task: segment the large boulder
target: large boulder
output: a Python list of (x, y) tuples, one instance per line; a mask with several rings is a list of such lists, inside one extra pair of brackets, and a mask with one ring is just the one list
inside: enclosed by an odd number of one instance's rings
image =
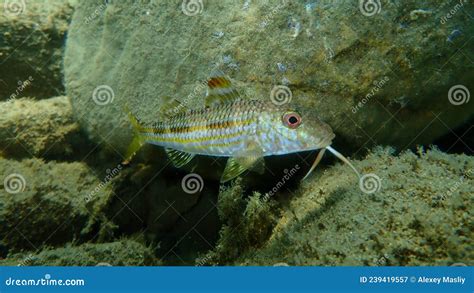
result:
[(474, 48), (472, 19), (468, 15), (474, 15), (473, 6), (464, 1), (448, 3), (440, 6), (438, 1), (410, 1), (403, 4), (384, 2), (373, 11), (368, 7), (352, 1), (302, 3), (290, 1), (246, 1), (244, 5), (238, 1), (175, 1), (150, 2), (114, 1), (105, 3), (98, 1), (94, 4), (89, 1), (80, 3), (74, 14), (66, 47), (65, 76), (67, 94), (71, 96), (76, 115), (92, 139), (98, 142), (105, 140), (121, 153), (130, 140), (131, 132), (122, 110), (125, 103), (144, 121), (155, 121), (162, 96), (174, 96), (190, 108), (203, 106), (204, 82), (214, 66), (223, 69), (249, 97), (268, 100), (275, 85), (288, 85), (292, 92), (292, 103), (314, 110), (312, 115), (321, 117), (332, 125), (339, 137), (335, 140), (356, 148), (378, 144), (389, 144), (402, 148), (421, 143), (427, 143), (465, 121), (473, 113), (474, 103), (467, 103), (474, 79), (470, 54)]

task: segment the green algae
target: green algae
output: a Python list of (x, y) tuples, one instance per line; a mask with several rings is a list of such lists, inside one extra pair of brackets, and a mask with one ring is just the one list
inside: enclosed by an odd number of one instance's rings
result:
[(26, 252), (9, 255), (5, 260), (0, 260), (0, 265), (17, 266), (111, 266), (141, 266), (160, 265), (160, 261), (154, 256), (154, 252), (152, 248), (132, 239), (123, 239), (109, 243), (86, 243), (78, 246), (76, 245), (68, 244), (63, 247), (54, 249), (52, 248), (46, 248), (36, 253), (30, 253)]
[(283, 262), (292, 265), (447, 265), (455, 263), (471, 264), (474, 257), (472, 248), (473, 228), (472, 194), (474, 194), (474, 159), (465, 155), (449, 155), (434, 149), (426, 151), (421, 150), (416, 154), (410, 151), (406, 151), (397, 156), (392, 155), (392, 150), (379, 148), (371, 153), (364, 160), (353, 162), (364, 173), (372, 172), (381, 178), (381, 190), (372, 194), (366, 194), (361, 191), (351, 171), (346, 166), (338, 165), (317, 174), (308, 181), (303, 183), (296, 193), (282, 208), (283, 212), (269, 240), (259, 249), (247, 249), (246, 253), (229, 263), (235, 265), (271, 265)]
[(200, 265), (223, 264), (231, 262), (247, 249), (259, 247), (271, 235), (272, 229), (277, 220), (278, 210), (276, 202), (271, 199), (265, 201), (261, 193), (255, 192), (247, 198), (244, 198), (245, 194), (242, 187), (242, 180), (238, 179), (230, 187), (222, 188), (219, 194), (218, 207), (219, 216), (223, 224), (219, 234), (219, 238), (214, 249), (196, 260), (196, 263)]

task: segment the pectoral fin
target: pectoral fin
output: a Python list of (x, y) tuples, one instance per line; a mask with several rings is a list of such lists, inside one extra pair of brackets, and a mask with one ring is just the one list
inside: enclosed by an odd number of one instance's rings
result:
[(227, 162), (226, 166), (221, 178), (222, 183), (229, 181), (237, 177), (246, 171), (251, 170), (260, 173), (258, 174), (263, 174), (264, 170), (264, 161), (263, 157), (251, 156), (249, 157), (237, 157), (229, 158)]
[(165, 150), (169, 158), (173, 164), (176, 168), (180, 168), (184, 166), (190, 162), (194, 157), (196, 155), (180, 151), (174, 149), (166, 148)]
[(248, 169), (240, 164), (239, 164), (235, 158), (229, 158), (227, 162), (226, 166), (221, 178), (221, 183), (223, 183), (231, 180), (235, 178), (245, 172)]

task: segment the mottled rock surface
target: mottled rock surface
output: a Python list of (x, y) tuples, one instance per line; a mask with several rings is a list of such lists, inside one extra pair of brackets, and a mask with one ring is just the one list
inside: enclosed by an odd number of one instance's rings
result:
[(29, 266), (135, 266), (158, 265), (161, 263), (155, 257), (152, 249), (135, 240), (129, 239), (123, 239), (118, 241), (109, 243), (97, 243), (99, 244), (88, 243), (76, 246), (71, 244), (68, 244), (61, 248), (53, 249), (46, 249), (37, 253), (23, 253), (13, 254), (4, 260), (0, 260), (0, 265)]
[(37, 101), (30, 99), (21, 99), (4, 102), (0, 102), (0, 152), (5, 156), (22, 157), (69, 156), (73, 151), (73, 144), (80, 142), (79, 125), (74, 119), (71, 106), (68, 97), (63, 96)]
[(45, 1), (28, 0), (24, 1), (3, 1), (0, 9), (0, 101), (23, 97), (34, 96), (41, 99), (64, 94), (62, 65), (65, 39), (72, 13), (75, 0), (49, 0)]
[[(285, 200), (279, 200), (282, 204), (279, 209), (277, 222), (267, 241), (260, 241), (257, 250), (254, 246), (236, 245), (232, 238), (246, 233), (236, 233), (249, 228), (235, 225), (226, 228), (235, 234), (220, 233), (227, 236), (219, 240), (216, 250), (208, 255), (208, 264), (217, 263), (240, 265), (272, 265), (284, 263), (290, 265), (358, 265), (381, 266), (386, 265), (409, 266), (450, 265), (456, 263), (473, 264), (474, 256), (472, 248), (473, 224), (472, 196), (474, 192), (474, 159), (465, 155), (448, 155), (436, 150), (414, 153), (407, 151), (395, 157), (390, 149), (377, 149), (361, 161), (355, 161), (355, 166), (365, 174), (372, 174), (364, 189), (360, 188), (354, 174), (347, 166), (338, 165), (316, 174)], [(260, 196), (260, 211), (271, 202)], [(244, 252), (241, 256), (231, 260), (225, 258), (229, 255), (237, 255)]]
[(104, 221), (101, 211), (111, 196), (111, 190), (110, 185), (104, 184), (83, 162), (67, 163), (45, 162), (39, 159), (28, 159), (20, 161), (16, 161), (0, 158), (0, 244), (11, 250), (18, 250), (22, 249), (33, 250), (39, 249), (44, 245), (60, 245), (75, 240), (83, 240), (95, 237)]
[[(470, 87), (474, 80), (473, 62), (469, 55), (474, 50), (473, 25), (474, 6), (467, 1), (452, 1), (440, 5), (438, 1), (384, 2), (379, 12), (369, 16), (363, 14), (356, 1), (302, 3), (291, 1), (251, 1), (247, 6), (238, 1), (204, 1), (196, 7), (197, 13), (177, 0), (141, 2), (114, 1), (109, 4), (84, 2), (78, 5), (72, 20), (65, 55), (65, 77), (67, 94), (71, 96), (76, 115), (92, 139), (97, 142), (106, 137), (120, 153), (130, 140), (129, 124), (122, 110), (125, 103), (144, 121), (155, 121), (162, 96), (174, 96), (191, 108), (202, 106), (203, 82), (215, 66), (224, 70), (249, 97), (269, 100), (272, 87), (286, 83), (292, 91), (292, 104), (315, 110), (309, 115), (319, 115), (337, 131), (336, 143), (346, 142), (346, 146), (355, 150), (376, 144), (390, 144), (402, 149), (418, 143), (427, 143), (465, 121), (473, 112), (474, 102), (454, 106), (448, 99), (449, 88), (458, 84)], [(442, 19), (457, 5), (456, 12), (446, 22)]]

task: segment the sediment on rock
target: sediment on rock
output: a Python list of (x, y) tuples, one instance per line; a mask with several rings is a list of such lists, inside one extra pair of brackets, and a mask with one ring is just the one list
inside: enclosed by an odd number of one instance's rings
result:
[(413, 152), (407, 151), (397, 156), (393, 155), (391, 149), (377, 149), (361, 161), (354, 161), (355, 166), (366, 175), (361, 188), (352, 171), (346, 165), (338, 165), (316, 174), (307, 181), (282, 205), (283, 212), (277, 223), (269, 240), (259, 249), (251, 249), (231, 263), (237, 265), (272, 265), (280, 263), (291, 265), (362, 265), (375, 266), (392, 265), (403, 266), (450, 265), (457, 262), (471, 265), (474, 256), (471, 248), (474, 228), (471, 220), (474, 216), (471, 203), (474, 192), (474, 160), (471, 156), (447, 154), (436, 150)]
[(71, 106), (68, 97), (63, 96), (37, 101), (30, 99), (22, 99), (5, 102), (0, 102), (0, 148), (0, 155), (19, 158), (24, 157), (61, 157), (65, 158), (71, 155), (73, 151), (73, 146), (80, 144), (80, 131), (79, 126), (74, 120)]
[(33, 96), (39, 99), (47, 98), (64, 94), (62, 66), (65, 38), (76, 0), (50, 0), (48, 1), (4, 1), (0, 8), (0, 33), (1, 37), (0, 48), (0, 72), (4, 73), (0, 77), (0, 101), (17, 99), (23, 97)]
[(28, 159), (17, 161), (0, 158), (0, 244), (7, 249), (12, 251), (27, 250), (35, 251), (45, 245), (57, 246), (74, 240), (79, 241), (84, 241), (94, 237), (99, 233), (101, 228), (106, 228), (107, 221), (103, 215), (103, 209), (111, 196), (111, 185), (96, 177), (92, 171), (83, 163), (69, 163), (45, 162), (39, 159)]
[(70, 243), (61, 248), (48, 248), (38, 252), (34, 252), (30, 253), (26, 252), (9, 255), (6, 259), (0, 261), (0, 265), (21, 266), (139, 266), (160, 265), (161, 263), (154, 255), (152, 248), (132, 239), (122, 239), (114, 242), (106, 243), (88, 243), (80, 245), (75, 245)]

